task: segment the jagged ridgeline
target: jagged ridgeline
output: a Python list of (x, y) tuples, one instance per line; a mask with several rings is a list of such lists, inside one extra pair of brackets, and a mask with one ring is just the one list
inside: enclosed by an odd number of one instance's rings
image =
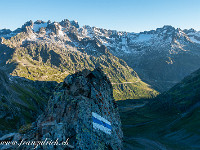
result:
[(156, 30), (146, 31), (138, 33), (128, 32), (120, 32), (112, 30), (108, 30), (100, 28), (87, 26), (83, 26), (81, 29), (81, 34), (83, 37), (88, 36), (92, 38), (96, 39), (108, 48), (111, 53), (115, 56), (123, 60), (132, 68), (136, 71), (142, 80), (148, 83), (157, 90), (161, 92), (166, 91), (179, 82), (186, 76), (198, 69), (200, 65), (200, 32), (193, 30), (195, 29), (186, 30), (182, 30), (179, 28), (175, 28), (171, 26), (165, 26), (161, 28), (157, 28)]
[[(84, 69), (92, 70), (97, 67), (101, 67), (104, 72), (109, 78), (114, 88), (114, 98), (117, 100), (140, 98), (147, 98), (152, 97), (158, 94), (155, 90), (151, 89), (147, 84), (141, 81), (136, 72), (132, 69), (122, 60), (112, 55), (104, 45), (94, 38), (80, 36), (81, 29), (78, 26), (77, 22), (65, 20), (59, 23), (53, 22), (54, 23), (38, 21), (34, 23), (32, 21), (28, 22), (20, 28), (6, 36), (2, 37), (1, 45), (6, 45), (8, 49), (12, 49), (12, 57), (7, 61), (7, 65), (15, 63), (17, 67), (12, 70), (11, 75), (16, 76), (24, 77), (31, 80), (52, 81), (61, 82), (68, 75)], [(6, 50), (0, 50), (3, 52)]]

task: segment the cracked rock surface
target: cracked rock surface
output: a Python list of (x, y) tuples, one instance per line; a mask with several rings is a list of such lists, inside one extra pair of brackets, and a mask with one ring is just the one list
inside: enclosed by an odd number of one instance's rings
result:
[[(113, 91), (112, 86), (109, 80), (106, 76), (101, 70), (98, 68), (93, 71), (85, 70), (66, 77), (63, 83), (60, 84), (56, 89), (53, 95), (50, 99), (47, 108), (44, 113), (40, 115), (36, 121), (27, 129), (26, 128), (25, 134), (21, 134), (21, 137), (19, 141), (23, 139), (25, 141), (44, 141), (46, 139), (58, 142), (54, 145), (38, 145), (36, 149), (56, 149), (60, 150), (65, 149), (87, 149), (91, 150), (100, 149), (102, 150), (107, 149), (111, 149), (116, 150), (123, 149), (122, 142), (123, 134), (121, 128), (121, 124), (120, 117), (118, 111), (117, 105), (114, 100), (113, 95)], [(24, 145), (17, 148), (21, 149), (31, 149), (35, 146), (29, 145)], [(67, 145), (63, 145), (62, 141), (66, 141)], [(20, 136), (17, 134), (18, 138)]]

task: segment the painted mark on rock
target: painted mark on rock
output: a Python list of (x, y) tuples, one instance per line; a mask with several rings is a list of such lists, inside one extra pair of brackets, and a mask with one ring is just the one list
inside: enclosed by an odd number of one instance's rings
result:
[(110, 135), (111, 133), (112, 127), (110, 122), (96, 113), (92, 112), (93, 127), (95, 129), (97, 129), (103, 131), (105, 133)]

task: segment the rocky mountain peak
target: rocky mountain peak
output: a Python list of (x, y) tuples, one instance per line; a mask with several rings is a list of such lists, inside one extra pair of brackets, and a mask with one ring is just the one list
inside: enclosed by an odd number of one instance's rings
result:
[(12, 31), (9, 29), (4, 29), (0, 30), (0, 35), (10, 34)]
[(194, 29), (192, 28), (190, 29), (184, 29), (183, 32), (187, 33), (185, 34), (192, 33), (198, 32)]
[(23, 26), (22, 24), (22, 29), (24, 29), (28, 26), (33, 26), (33, 24), (34, 24), (32, 20), (29, 20), (31, 21), (27, 21)]
[(165, 30), (171, 31), (169, 30), (173, 31), (176, 29), (172, 26), (170, 25), (164, 25), (163, 28)]
[(65, 19), (61, 21), (60, 24), (62, 27), (67, 28), (71, 26), (71, 24), (69, 20), (67, 19)]
[(166, 34), (170, 34), (174, 33), (176, 29), (173, 27), (169, 25), (165, 25), (161, 28), (157, 28), (156, 30), (153, 30), (141, 32), (138, 34), (156, 34), (161, 35)]
[(33, 23), (35, 24), (41, 24), (45, 23), (45, 22), (41, 20), (38, 20)]
[(161, 33), (169, 33), (167, 34), (172, 33), (175, 31), (175, 28), (169, 25), (166, 25), (161, 28), (157, 28), (156, 31), (156, 32)]
[(59, 23), (55, 22), (50, 24), (46, 27), (53, 32), (57, 35), (58, 35), (60, 30), (61, 30), (61, 25), (60, 27)]
[(69, 22), (72, 24), (70, 25), (77, 27), (75, 28), (79, 28), (79, 25), (77, 21), (73, 20)]

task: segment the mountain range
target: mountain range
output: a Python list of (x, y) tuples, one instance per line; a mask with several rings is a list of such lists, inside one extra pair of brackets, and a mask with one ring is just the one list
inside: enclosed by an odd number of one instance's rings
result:
[[(182, 80), (183, 78), (199, 68), (200, 62), (199, 56), (200, 32), (193, 30), (195, 29), (183, 30), (168, 25), (154, 30), (137, 33), (123, 32), (94, 27), (91, 27), (87, 25), (80, 27), (77, 21), (70, 21), (66, 19), (59, 22), (55, 22), (51, 23), (51, 21), (46, 22), (39, 20), (35, 22), (31, 21), (25, 23), (22, 27), (15, 30), (14, 32), (7, 29), (0, 30), (0, 36), (10, 40), (3, 40), (3, 43), (11, 46), (28, 48), (37, 43), (36, 47), (39, 45), (46, 45), (43, 49), (47, 47), (51, 49), (53, 46), (57, 51), (54, 58), (53, 56), (54, 61), (52, 65), (57, 66), (54, 63), (61, 63), (55, 59), (59, 59), (59, 55), (58, 49), (62, 49), (63, 52), (72, 52), (81, 54), (83, 57), (82, 53), (86, 54), (90, 56), (97, 57), (107, 52), (125, 61), (127, 65), (137, 72), (137, 73), (141, 79), (150, 85), (155, 89), (160, 92), (166, 91), (174, 85)], [(44, 63), (48, 62), (48, 56), (44, 52), (38, 56)], [(131, 90), (129, 84), (123, 84), (127, 90)], [(39, 60), (39, 58), (35, 58), (37, 54), (36, 52), (35, 55), (30, 55), (35, 59)], [(125, 79), (125, 81), (120, 81), (121, 82), (130, 82), (131, 79)], [(118, 94), (121, 91), (119, 86), (117, 86)], [(61, 64), (66, 66), (66, 62), (70, 60), (65, 60), (65, 64)], [(116, 99), (123, 99), (123, 96), (120, 97)], [(80, 70), (80, 66), (76, 68)], [(67, 70), (71, 70), (68, 66)], [(130, 98), (132, 95), (125, 98)], [(51, 53), (55, 52), (54, 49)], [(44, 57), (43, 60), (40, 58)], [(77, 61), (71, 63), (73, 64)], [(119, 81), (114, 81), (118, 83)]]
[(200, 44), (200, 32), (195, 31), (194, 29), (186, 30), (177, 29), (171, 26), (165, 26), (161, 28), (157, 28), (156, 30), (147, 31), (139, 33), (119, 32), (111, 30), (107, 30), (99, 28), (87, 26), (83, 26), (80, 33), (82, 37), (88, 36), (92, 39), (96, 39), (102, 44), (106, 46), (112, 54), (120, 58), (125, 61), (128, 65), (136, 71), (141, 78), (143, 80), (159, 91), (162, 92), (167, 90), (180, 81), (186, 76), (198, 69), (200, 65), (200, 50), (199, 52)]
[(33, 23), (32, 21), (27, 22), (20, 28), (12, 32), (12, 31), (4, 29), (0, 31), (0, 68), (1, 90), (0, 95), (1, 101), (1, 124), (0, 129), (6, 132), (14, 130), (25, 124), (32, 122), (42, 111), (44, 111), (50, 96), (52, 95), (55, 87), (61, 82), (63, 82), (64, 78), (69, 75), (85, 69), (93, 70), (99, 66), (109, 78), (112, 84), (114, 89), (113, 93), (115, 100), (123, 100), (129, 98), (137, 99), (155, 97), (158, 93), (156, 90), (152, 89), (149, 85), (142, 81), (134, 70), (128, 66), (126, 62), (110, 53), (106, 46), (99, 44), (96, 40), (86, 37), (81, 39), (78, 35), (78, 24), (74, 21), (63, 20), (59, 23), (53, 22), (54, 23), (49, 22), (37, 21)]
[(61, 86), (64, 79), (68, 76), (87, 69), (91, 71), (100, 68), (109, 79), (113, 88), (113, 95), (116, 100), (125, 100), (123, 101), (116, 101), (119, 107), (125, 141), (125, 149), (198, 149), (199, 147), (199, 107), (199, 100), (200, 54), (200, 32), (193, 30), (195, 29), (183, 30), (169, 26), (165, 26), (154, 30), (137, 33), (123, 32), (94, 27), (91, 27), (87, 25), (80, 27), (77, 21), (70, 21), (66, 19), (60, 22), (28, 21), (21, 27), (13, 31), (6, 29), (0, 30), (0, 84), (1, 88), (0, 95), (0, 136), (6, 133), (18, 131), (22, 125), (31, 123), (45, 110), (48, 100), (51, 99), (52, 95), (56, 95), (55, 89)]
[(1, 44), (2, 48), (1, 55), (3, 59), (1, 60), (2, 66), (7, 66), (10, 64), (16, 64), (15, 68), (8, 71), (14, 76), (24, 77), (31, 80), (50, 81), (54, 81), (61, 82), (68, 75), (84, 69), (88, 69), (92, 70), (96, 67), (100, 66), (110, 79), (114, 88), (114, 96), (116, 100), (120, 100), (130, 98), (135, 98), (154, 97), (158, 93), (147, 84), (142, 81), (134, 70), (128, 66), (126, 62), (113, 55), (106, 46), (96, 40), (86, 36), (82, 37), (80, 34), (82, 28), (79, 28), (78, 22), (72, 21), (64, 20), (59, 23), (53, 22), (54, 23), (39, 21), (34, 22), (30, 21), (26, 23), (20, 28), (12, 32), (8, 30), (0, 31), (2, 39)]

